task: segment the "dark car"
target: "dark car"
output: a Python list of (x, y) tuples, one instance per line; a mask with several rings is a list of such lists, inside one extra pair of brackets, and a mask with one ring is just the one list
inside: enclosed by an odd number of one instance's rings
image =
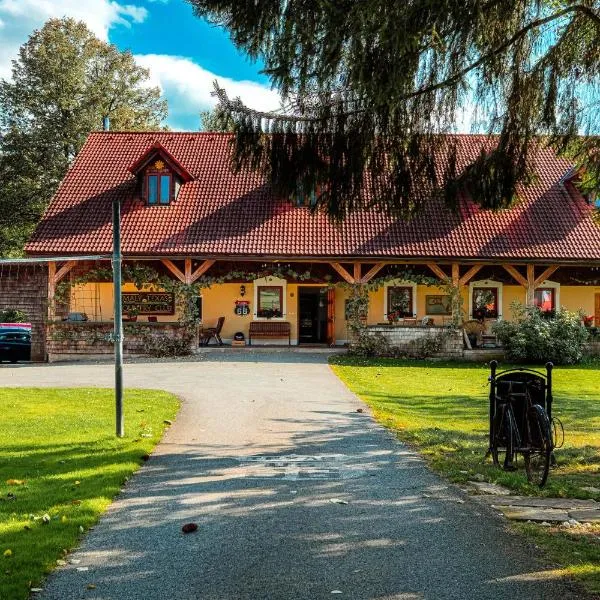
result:
[(31, 356), (31, 331), (23, 328), (0, 328), (0, 362), (7, 361), (14, 363), (21, 361), (29, 361)]

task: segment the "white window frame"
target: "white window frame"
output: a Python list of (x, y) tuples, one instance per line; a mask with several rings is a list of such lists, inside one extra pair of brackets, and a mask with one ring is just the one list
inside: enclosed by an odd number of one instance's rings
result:
[(469, 309), (468, 314), (470, 319), (473, 319), (473, 288), (497, 288), (498, 315), (497, 320), (502, 320), (503, 316), (503, 284), (504, 283), (492, 280), (481, 280), (477, 281), (473, 281), (469, 283), (469, 295), (468, 299), (469, 305)]
[[(256, 321), (285, 321), (287, 314), (287, 280), (272, 276), (268, 276), (253, 281), (253, 291), (254, 307), (252, 312), (253, 320)], [(263, 317), (259, 317), (257, 314), (259, 306), (258, 305), (258, 288), (262, 286), (273, 287), (282, 287), (282, 316), (269, 318)]]
[(561, 283), (555, 282), (548, 280), (544, 280), (540, 285), (535, 288), (536, 290), (541, 289), (554, 289), (554, 297), (555, 305), (554, 310), (558, 310), (561, 306), (560, 301), (560, 289)]
[(416, 318), (417, 314), (417, 283), (398, 279), (394, 280), (384, 282), (383, 316), (384, 322), (387, 322), (388, 306), (388, 288), (393, 287), (408, 287), (412, 288), (412, 298), (413, 318)]

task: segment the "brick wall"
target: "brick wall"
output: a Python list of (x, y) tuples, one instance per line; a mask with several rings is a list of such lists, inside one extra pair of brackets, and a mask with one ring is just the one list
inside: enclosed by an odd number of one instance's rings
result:
[[(89, 322), (79, 323), (57, 323), (49, 324), (47, 333), (49, 358), (51, 362), (60, 360), (79, 359), (92, 356), (105, 355), (110, 356), (114, 353), (113, 334), (114, 328), (113, 323)], [(167, 336), (173, 338), (183, 339), (186, 333), (183, 327), (177, 323), (124, 323), (124, 355), (139, 356), (146, 354), (146, 341), (148, 337), (157, 338)]]
[(414, 353), (428, 338), (433, 340), (439, 336), (441, 343), (441, 349), (433, 355), (440, 358), (459, 359), (463, 358), (463, 339), (461, 330), (456, 331), (441, 327), (399, 326), (371, 326), (367, 328), (371, 332), (380, 334), (386, 338), (392, 347), (397, 348), (403, 352)]
[(36, 361), (46, 361), (46, 339), (45, 324), (47, 317), (47, 268), (45, 264), (31, 265), (13, 265), (0, 265), (0, 310), (17, 309), (26, 313), (28, 321), (32, 323), (32, 337), (31, 360)]

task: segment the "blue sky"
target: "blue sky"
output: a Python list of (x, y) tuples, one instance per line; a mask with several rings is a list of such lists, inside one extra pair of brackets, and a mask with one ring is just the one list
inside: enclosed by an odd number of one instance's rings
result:
[(33, 30), (42, 26), (48, 18), (68, 16), (84, 21), (95, 34), (123, 49), (130, 49), (138, 62), (150, 70), (152, 83), (161, 87), (169, 103), (170, 112), (168, 123), (173, 129), (195, 130), (199, 128), (199, 111), (215, 104), (211, 96), (212, 82), (216, 77), (232, 98), (239, 95), (251, 107), (266, 109), (278, 108), (279, 100), (275, 92), (271, 91), (266, 77), (260, 74), (261, 64), (253, 62), (232, 44), (226, 31), (215, 27), (194, 16), (190, 5), (182, 0), (0, 0), (0, 77), (8, 78), (10, 74), (10, 60), (16, 56), (19, 47)]

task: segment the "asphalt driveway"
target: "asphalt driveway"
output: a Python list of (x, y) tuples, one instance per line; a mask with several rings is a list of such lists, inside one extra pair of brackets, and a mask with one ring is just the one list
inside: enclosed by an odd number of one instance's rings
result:
[[(332, 373), (323, 354), (211, 354), (198, 361), (126, 364), (126, 386), (165, 389), (183, 398), (183, 409), (161, 444), (73, 556), (79, 562), (59, 569), (47, 582), (43, 600), (157, 600), (310, 600), (324, 598), (428, 600), (461, 599), (576, 599), (576, 592), (537, 562), (535, 549), (506, 532), (502, 520), (429, 472), (422, 460), (364, 413), (356, 412), (364, 406)], [(2, 386), (111, 386), (113, 369), (107, 363), (0, 367), (0, 381)], [(198, 532), (183, 536), (180, 527), (190, 520), (199, 524)]]

